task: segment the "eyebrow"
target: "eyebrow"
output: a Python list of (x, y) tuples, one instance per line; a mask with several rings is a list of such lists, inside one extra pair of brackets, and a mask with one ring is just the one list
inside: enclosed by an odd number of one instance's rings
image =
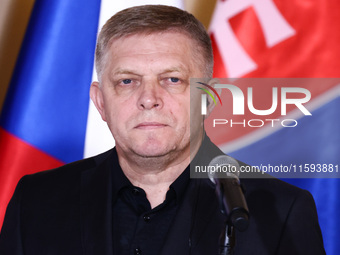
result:
[(185, 74), (189, 72), (190, 70), (191, 69), (185, 66), (182, 67), (181, 65), (180, 67), (176, 67), (168, 68), (161, 72), (161, 74), (173, 73), (177, 72), (178, 73)]
[(181, 72), (181, 69), (176, 67), (172, 68), (166, 69), (161, 73), (166, 73), (177, 72)]
[(130, 74), (139, 75), (134, 71), (126, 69), (119, 69), (111, 74), (114, 74), (112, 75), (125, 74)]

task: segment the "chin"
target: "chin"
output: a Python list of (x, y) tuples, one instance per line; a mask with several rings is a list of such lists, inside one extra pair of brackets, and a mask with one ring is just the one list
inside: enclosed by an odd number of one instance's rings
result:
[(134, 153), (142, 157), (149, 158), (147, 157), (153, 158), (158, 157), (162, 157), (168, 155), (171, 151), (172, 150), (168, 147), (170, 146), (166, 146), (159, 144), (152, 144), (148, 143), (150, 144), (146, 144), (133, 148)]

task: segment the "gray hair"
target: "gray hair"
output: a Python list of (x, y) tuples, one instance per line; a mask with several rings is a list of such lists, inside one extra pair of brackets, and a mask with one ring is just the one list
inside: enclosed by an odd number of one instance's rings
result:
[(201, 63), (204, 72), (207, 77), (211, 77), (213, 70), (213, 55), (210, 37), (207, 33), (203, 25), (191, 14), (175, 7), (160, 5), (145, 5), (128, 8), (117, 13), (108, 20), (101, 30), (98, 37), (96, 49), (95, 62), (97, 73), (99, 78), (101, 77), (103, 69), (103, 65), (105, 55), (113, 40), (136, 34), (144, 34), (146, 35), (154, 33), (171, 32), (178, 32), (186, 35), (195, 42), (199, 49), (194, 51)]

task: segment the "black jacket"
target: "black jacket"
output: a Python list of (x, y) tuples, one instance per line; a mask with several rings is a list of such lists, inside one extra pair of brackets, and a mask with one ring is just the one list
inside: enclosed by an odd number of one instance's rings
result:
[[(43, 172), (28, 176), (22, 178), (8, 207), (0, 237), (0, 255), (91, 255), (112, 255), (112, 191), (111, 172), (117, 162), (117, 155), (114, 149), (101, 155), (66, 165), (57, 169)], [(258, 255), (275, 254), (304, 254), (308, 255), (319, 254), (325, 254), (314, 201), (310, 193), (276, 179), (267, 178), (263, 179), (240, 179), (246, 190), (246, 198), (250, 213), (249, 228), (244, 232), (236, 232), (235, 254), (254, 254)], [(225, 217), (221, 214), (215, 191), (214, 185), (207, 179), (191, 179), (179, 210), (168, 234), (161, 255), (182, 255), (180, 254), (209, 255), (217, 254), (218, 248), (218, 238), (224, 225)], [(200, 150), (198, 162), (204, 162), (221, 153), (209, 140), (204, 150)]]

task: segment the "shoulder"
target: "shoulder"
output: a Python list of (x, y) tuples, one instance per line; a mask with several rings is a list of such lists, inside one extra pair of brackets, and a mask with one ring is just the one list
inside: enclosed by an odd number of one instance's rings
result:
[(61, 178), (63, 179), (67, 177), (69, 179), (76, 178), (84, 172), (90, 169), (97, 167), (107, 158), (112, 154), (114, 149), (110, 150), (95, 156), (77, 161), (67, 164), (57, 168), (44, 171), (22, 177), (23, 181), (32, 181), (34, 182), (47, 181), (51, 180), (56, 181)]
[[(251, 175), (251, 178), (240, 178), (240, 182), (244, 188), (245, 194), (248, 204), (249, 208), (265, 208), (265, 211), (269, 213), (268, 217), (272, 217), (272, 215), (283, 217), (291, 212), (292, 208), (300, 204), (306, 205), (306, 209), (312, 209), (316, 212), (314, 200), (312, 196), (309, 191), (297, 187), (279, 179), (272, 177), (267, 174), (258, 173)], [(241, 165), (245, 164), (241, 162)]]
[(249, 232), (240, 234), (244, 237), (245, 245), (254, 233), (257, 233), (257, 243), (264, 243), (269, 250), (275, 251), (279, 254), (324, 254), (323, 241), (314, 200), (311, 194), (307, 191), (275, 178), (260, 178), (256, 179), (240, 179), (245, 188), (245, 195), (249, 210), (250, 216)]
[(91, 169), (94, 169), (101, 165), (108, 158), (112, 156), (114, 149), (108, 151), (93, 157), (73, 162), (57, 168), (40, 172), (22, 177), (18, 184), (16, 189), (16, 193), (21, 193), (25, 197), (41, 197), (46, 196), (54, 197), (53, 192), (54, 194), (57, 190), (59, 195), (64, 194), (74, 194), (77, 188), (79, 190), (80, 183), (80, 179), (83, 173)]
[[(310, 201), (314, 202), (312, 195), (307, 191), (276, 178), (266, 173), (259, 171), (250, 172), (246, 171), (241, 171), (240, 176), (240, 181), (244, 189), (246, 197), (251, 201), (256, 201), (256, 203), (262, 203), (267, 201), (271, 201), (275, 205), (280, 205), (289, 207), (295, 201), (299, 198), (303, 197)], [(239, 161), (240, 169), (254, 169), (243, 162)]]

